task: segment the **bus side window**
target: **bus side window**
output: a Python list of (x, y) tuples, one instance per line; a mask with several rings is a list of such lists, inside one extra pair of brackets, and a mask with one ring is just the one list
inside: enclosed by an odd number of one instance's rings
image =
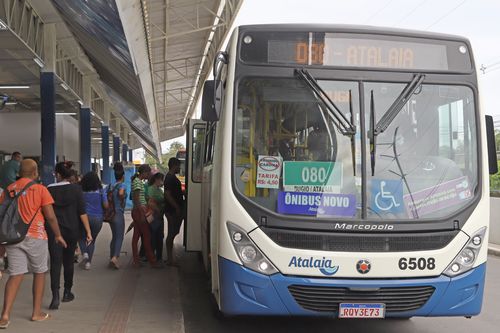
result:
[(203, 151), (203, 142), (204, 144), (206, 126), (201, 124), (195, 124), (193, 128), (192, 139), (191, 168), (191, 172), (192, 182), (197, 183), (201, 182), (202, 180), (203, 167), (204, 161), (202, 153)]
[(211, 165), (213, 162), (213, 157), (215, 146), (216, 122), (212, 122), (212, 123), (207, 124), (208, 130), (207, 128), (205, 151), (205, 156), (204, 161), (205, 161), (204, 165)]

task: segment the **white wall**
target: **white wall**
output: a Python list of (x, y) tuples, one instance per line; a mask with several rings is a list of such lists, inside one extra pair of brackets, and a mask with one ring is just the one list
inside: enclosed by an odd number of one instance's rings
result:
[[(40, 113), (36, 112), (24, 113), (2, 113), (0, 110), (0, 150), (10, 153), (14, 151), (19, 151), (25, 156), (41, 156), (41, 124)], [(68, 160), (79, 162), (79, 136), (78, 121), (72, 117), (68, 116), (56, 116), (56, 153), (61, 161), (64, 157)]]
[(17, 151), (21, 152), (24, 156), (39, 156), (41, 148), (40, 137), (41, 139), (41, 134), (40, 113), (4, 113), (0, 112), (0, 150), (10, 153)]

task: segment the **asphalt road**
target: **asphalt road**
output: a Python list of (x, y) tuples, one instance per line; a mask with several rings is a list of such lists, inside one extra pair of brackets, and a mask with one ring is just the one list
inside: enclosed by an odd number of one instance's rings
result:
[(439, 318), (414, 318), (407, 320), (390, 319), (378, 320), (357, 320), (285, 317), (242, 317), (218, 319), (213, 314), (213, 307), (210, 301), (208, 283), (197, 254), (187, 253), (181, 257), (182, 265), (179, 269), (179, 280), (185, 332), (190, 333), (229, 332), (233, 333), (300, 332), (312, 332), (316, 333), (325, 332), (337, 332), (356, 333), (360, 332), (389, 333), (413, 332), (418, 333), (445, 332), (462, 333), (491, 333), (500, 331), (500, 258), (493, 256), (488, 257), (487, 279), (482, 313), (478, 316), (469, 319), (461, 317)]

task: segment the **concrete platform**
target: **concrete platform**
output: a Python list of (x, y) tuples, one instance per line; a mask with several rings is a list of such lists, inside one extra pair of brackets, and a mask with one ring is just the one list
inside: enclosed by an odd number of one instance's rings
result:
[[(184, 332), (184, 323), (180, 298), (178, 268), (168, 267), (161, 269), (152, 269), (146, 265), (136, 270), (129, 265), (131, 259), (131, 240), (132, 232), (126, 235), (123, 248), (124, 253), (120, 259), (122, 267), (119, 271), (108, 268), (109, 246), (111, 232), (108, 223), (104, 225), (96, 241), (96, 249), (91, 269), (87, 272), (76, 266), (73, 290), (76, 298), (72, 303), (61, 303), (58, 311), (47, 310), (51, 300), (49, 273), (46, 278), (46, 286), (43, 304), (43, 309), (51, 314), (52, 318), (46, 321), (34, 323), (30, 321), (32, 302), (31, 290), (32, 278), (31, 274), (26, 275), (14, 305), (9, 328), (5, 331), (26, 333), (61, 332), (89, 333), (148, 332)], [(5, 274), (0, 282), (2, 302), (5, 283), (9, 275)], [(126, 225), (130, 224), (130, 216), (126, 217)], [(180, 254), (183, 249), (177, 244), (177, 250)], [(182, 235), (179, 235), (177, 241), (182, 241)]]
[(488, 246), (488, 253), (492, 255), (499, 256), (500, 256), (500, 245), (492, 243), (489, 243)]

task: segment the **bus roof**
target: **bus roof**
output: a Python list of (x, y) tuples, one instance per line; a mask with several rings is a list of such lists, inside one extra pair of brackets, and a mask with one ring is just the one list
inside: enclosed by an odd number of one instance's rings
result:
[(334, 24), (270, 24), (248, 25), (243, 25), (239, 27), (239, 31), (286, 31), (319, 32), (337, 32), (352, 33), (375, 34), (393, 36), (404, 36), (422, 38), (429, 38), (464, 42), (470, 45), (470, 43), (468, 39), (462, 36), (440, 33), (424, 31), (386, 27), (358, 25)]

